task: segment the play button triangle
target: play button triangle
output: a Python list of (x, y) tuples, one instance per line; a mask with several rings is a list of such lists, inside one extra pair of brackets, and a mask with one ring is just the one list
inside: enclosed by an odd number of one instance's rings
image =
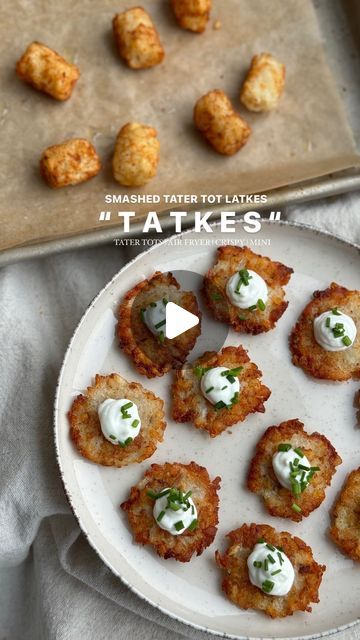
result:
[(171, 339), (175, 338), (195, 326), (199, 323), (199, 318), (185, 309), (172, 302), (168, 302), (166, 306), (166, 338)]

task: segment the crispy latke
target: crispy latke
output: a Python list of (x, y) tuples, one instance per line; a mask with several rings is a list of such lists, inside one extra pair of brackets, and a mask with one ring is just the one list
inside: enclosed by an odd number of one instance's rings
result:
[[(237, 347), (224, 347), (221, 352), (206, 352), (191, 365), (185, 364), (180, 371), (177, 371), (172, 388), (173, 406), (172, 411), (173, 419), (178, 422), (192, 422), (196, 428), (206, 430), (211, 437), (215, 437), (232, 425), (245, 420), (250, 413), (265, 412), (264, 403), (269, 397), (271, 392), (260, 380), (262, 373), (255, 364), (251, 362), (245, 350), (241, 345)], [(201, 381), (196, 375), (193, 369), (198, 366), (203, 367), (213, 367), (224, 366), (230, 369), (241, 366), (242, 369), (237, 376), (241, 385), (238, 402), (231, 407), (218, 410), (203, 396), (201, 389)]]
[[(122, 467), (132, 463), (138, 463), (148, 458), (155, 452), (158, 443), (162, 441), (166, 423), (164, 419), (163, 401), (150, 391), (145, 389), (140, 383), (128, 382), (118, 374), (114, 373), (106, 376), (96, 375), (94, 385), (88, 387), (85, 395), (76, 396), (68, 415), (70, 423), (70, 435), (76, 447), (83, 456), (96, 463), (108, 466)], [(123, 448), (108, 441), (103, 435), (98, 414), (98, 407), (107, 398), (119, 399), (126, 398), (137, 404), (141, 425), (140, 432), (129, 445)]]
[[(271, 515), (279, 517), (289, 518), (295, 521), (301, 521), (303, 517), (306, 517), (322, 503), (325, 497), (325, 490), (330, 484), (337, 467), (342, 461), (333, 446), (325, 436), (318, 433), (308, 434), (304, 429), (303, 423), (296, 419), (283, 422), (277, 426), (272, 426), (267, 429), (257, 445), (255, 455), (251, 462), (247, 483), (248, 489), (262, 497), (266, 507)], [(294, 447), (299, 447), (308, 459), (312, 466), (320, 467), (320, 471), (317, 471), (303, 493), (295, 498), (289, 490), (281, 486), (275, 475), (272, 464), (272, 457), (277, 451), (280, 443), (288, 443)], [(300, 514), (291, 508), (295, 502), (301, 509)]]
[(330, 535), (334, 542), (339, 546), (342, 551), (355, 561), (360, 561), (360, 467), (350, 473), (343, 486), (341, 493), (334, 506), (332, 513), (332, 519), (333, 523), (330, 529)]
[[(255, 609), (263, 612), (274, 619), (291, 615), (296, 611), (312, 611), (310, 604), (319, 602), (318, 591), (326, 566), (317, 564), (314, 559), (311, 548), (299, 538), (291, 535), (287, 532), (278, 532), (272, 527), (262, 524), (245, 524), (226, 535), (230, 540), (230, 544), (227, 550), (223, 555), (217, 550), (215, 554), (216, 561), (219, 567), (225, 571), (225, 576), (222, 583), (222, 589), (230, 600), (242, 609)], [(266, 542), (278, 547), (281, 547), (293, 565), (295, 573), (294, 583), (289, 593), (285, 596), (280, 597), (268, 595), (251, 583), (248, 574), (247, 559), (260, 537), (264, 538)]]
[[(219, 501), (217, 493), (220, 486), (220, 476), (211, 481), (207, 470), (193, 461), (188, 464), (174, 463), (166, 463), (162, 465), (152, 464), (142, 480), (135, 486), (131, 488), (129, 498), (120, 506), (127, 513), (135, 541), (140, 544), (153, 546), (158, 555), (166, 559), (173, 558), (182, 562), (188, 562), (194, 554), (199, 555), (212, 543), (216, 534), (218, 521), (218, 505)], [(159, 527), (153, 516), (154, 500), (147, 495), (148, 489), (157, 492), (168, 487), (178, 488), (185, 492), (192, 491), (192, 498), (196, 507), (198, 524), (197, 528), (193, 531), (185, 530), (182, 534), (175, 536)]]
[[(195, 295), (191, 292), (181, 291), (179, 284), (171, 273), (155, 272), (153, 276), (140, 282), (126, 294), (120, 306), (118, 314), (118, 322), (116, 330), (120, 345), (124, 352), (131, 357), (137, 370), (142, 374), (150, 378), (163, 375), (173, 368), (180, 368), (195, 344), (197, 338), (201, 332), (201, 315)], [(199, 317), (199, 324), (171, 340), (166, 338), (162, 344), (156, 336), (155, 337), (141, 319), (141, 310), (153, 302), (165, 298)]]
[[(204, 277), (204, 291), (207, 304), (217, 319), (231, 325), (235, 331), (256, 334), (268, 331), (273, 328), (288, 306), (288, 302), (284, 300), (285, 294), (283, 286), (287, 284), (293, 272), (292, 269), (278, 262), (273, 261), (266, 257), (256, 254), (246, 247), (222, 246), (217, 249), (217, 259), (214, 265)], [(246, 309), (241, 309), (231, 304), (226, 294), (226, 286), (229, 279), (234, 273), (244, 268), (253, 270), (265, 280), (268, 288), (268, 298), (264, 312), (259, 309), (253, 311)]]
[[(316, 378), (338, 381), (343, 381), (351, 378), (360, 379), (360, 292), (356, 290), (349, 290), (333, 282), (330, 287), (322, 291), (315, 291), (312, 299), (307, 305), (301, 314), (290, 336), (290, 348), (292, 355), (292, 361), (296, 366), (300, 367), (309, 374)], [(356, 339), (351, 347), (343, 351), (333, 352), (325, 350), (316, 342), (313, 331), (313, 322), (315, 318), (324, 312), (328, 311), (337, 306), (341, 312), (351, 316), (358, 328)]]

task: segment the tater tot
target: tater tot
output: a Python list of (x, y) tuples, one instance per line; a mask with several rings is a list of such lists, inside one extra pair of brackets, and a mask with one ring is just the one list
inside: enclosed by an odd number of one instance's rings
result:
[(80, 75), (79, 69), (73, 64), (67, 61), (55, 51), (43, 44), (38, 42), (33, 42), (28, 47), (16, 65), (16, 74), (23, 80), (38, 90), (43, 92), (58, 100), (63, 101), (69, 98)]
[(120, 55), (131, 69), (139, 69), (148, 68), (161, 63), (164, 57), (164, 51), (157, 31), (148, 13), (141, 7), (136, 7), (114, 16), (113, 21), (113, 32)]
[(136, 187), (143, 186), (153, 178), (156, 174), (159, 160), (160, 144), (157, 138), (157, 130), (149, 126), (137, 123), (127, 123), (122, 127), (117, 136), (112, 163), (113, 169), (113, 173), (115, 180), (124, 186), (131, 187)]
[(172, 7), (176, 18), (180, 26), (185, 29), (198, 33), (202, 33), (205, 29), (209, 18), (212, 4), (211, 0), (171, 0)]
[(68, 140), (63, 143), (48, 147), (43, 153), (40, 162), (40, 170), (41, 174), (49, 185), (54, 188), (59, 188), (71, 185), (75, 185), (88, 180), (98, 174), (101, 169), (101, 163), (96, 151), (92, 144), (85, 139), (80, 139), (77, 138)]
[(270, 53), (262, 53), (253, 57), (248, 73), (241, 89), (240, 100), (249, 110), (257, 112), (262, 111), (270, 111), (276, 107), (283, 91), (285, 80), (285, 65), (279, 62)]
[(194, 121), (196, 126), (207, 140), (218, 153), (226, 155), (234, 155), (246, 143), (251, 133), (251, 129), (245, 120), (234, 110), (230, 100), (224, 92), (220, 90), (213, 90), (200, 98), (196, 104), (194, 110)]

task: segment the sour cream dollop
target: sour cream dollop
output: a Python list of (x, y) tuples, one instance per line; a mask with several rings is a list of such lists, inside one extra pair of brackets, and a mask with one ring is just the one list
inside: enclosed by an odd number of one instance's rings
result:
[[(313, 329), (316, 342), (324, 349), (331, 352), (343, 351), (351, 347), (355, 340), (357, 333), (357, 328), (352, 318), (336, 309), (327, 311), (316, 317), (313, 322)], [(337, 324), (338, 331), (335, 329)], [(346, 343), (350, 340), (350, 344)]]
[(143, 312), (143, 319), (146, 325), (153, 335), (158, 336), (161, 334), (166, 335), (166, 307), (167, 301), (164, 297), (163, 299), (153, 302), (148, 306), (147, 306)]
[[(265, 280), (258, 274), (251, 270), (244, 270), (237, 272), (229, 278), (226, 287), (226, 293), (228, 298), (233, 305), (241, 309), (247, 309), (257, 304), (260, 299), (265, 305), (268, 298), (268, 290)], [(241, 271), (247, 271), (248, 277), (248, 281), (245, 277), (249, 284), (245, 284), (241, 277)]]
[[(175, 504), (179, 506), (179, 509), (173, 510), (168, 503), (168, 494), (167, 494), (155, 500), (153, 511), (153, 515), (159, 527), (175, 536), (179, 535), (185, 532), (189, 527), (197, 518), (197, 510), (191, 496), (187, 499), (188, 506), (185, 504), (180, 504), (176, 502)], [(170, 491), (170, 488), (167, 488), (162, 491)]]
[[(277, 479), (284, 488), (291, 490), (292, 488), (290, 473), (291, 473), (291, 469), (290, 464), (294, 465), (294, 461), (298, 461), (303, 466), (311, 468), (311, 465), (304, 453), (301, 457), (291, 448), (286, 451), (277, 451), (272, 458), (272, 466)], [(307, 482), (309, 473), (305, 471), (303, 480)]]
[(265, 542), (258, 542), (254, 547), (252, 553), (248, 556), (247, 563), (250, 582), (264, 592), (272, 596), (284, 596), (291, 590), (295, 576), (294, 567), (284, 552), (279, 550), (272, 545), (269, 545)]
[(98, 408), (98, 413), (102, 432), (105, 438), (114, 445), (125, 445), (131, 442), (129, 439), (133, 440), (139, 434), (141, 427), (141, 422), (138, 411), (137, 405), (131, 401), (125, 398), (121, 399), (114, 399), (108, 398), (101, 403)]
[[(235, 395), (238, 394), (240, 390), (240, 382), (238, 377), (231, 374), (229, 369), (219, 366), (221, 367), (214, 367), (204, 373), (201, 379), (201, 390), (205, 398), (214, 405), (221, 401), (230, 406)], [(226, 371), (230, 373), (229, 378), (224, 375)]]

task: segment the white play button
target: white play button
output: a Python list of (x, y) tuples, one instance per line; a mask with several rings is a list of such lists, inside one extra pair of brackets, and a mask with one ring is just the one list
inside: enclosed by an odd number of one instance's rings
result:
[(166, 338), (171, 339), (175, 338), (195, 326), (199, 323), (199, 318), (185, 309), (172, 302), (168, 302), (166, 306)]

